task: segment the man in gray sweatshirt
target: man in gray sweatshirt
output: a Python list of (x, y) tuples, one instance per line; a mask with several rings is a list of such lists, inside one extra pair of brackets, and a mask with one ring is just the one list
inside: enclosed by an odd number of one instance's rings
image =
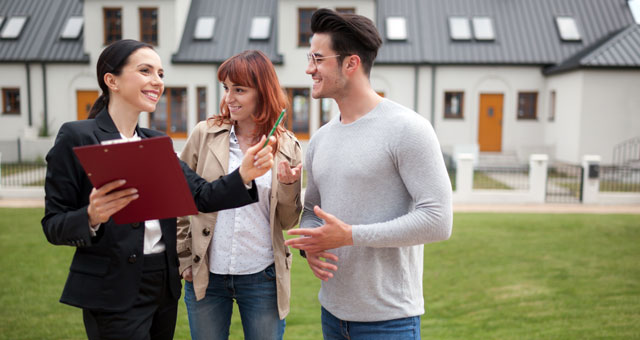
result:
[(452, 229), (451, 187), (437, 138), (429, 122), (417, 113), (390, 100), (382, 98), (372, 89), (369, 79), (371, 67), (382, 42), (374, 24), (362, 15), (343, 14), (327, 9), (320, 9), (313, 14), (311, 21), (312, 37), (307, 71), (313, 81), (312, 97), (317, 98), (333, 98), (339, 106), (340, 114), (318, 130), (311, 138), (306, 155), (305, 165), (308, 177), (301, 228), (289, 231), (290, 235), (305, 236), (288, 240), (286, 244), (305, 251), (308, 263), (314, 274), (323, 281), (319, 295), (322, 311), (322, 326), (324, 339), (420, 339), (420, 315), (425, 314), (422, 283), (424, 244), (449, 239)]

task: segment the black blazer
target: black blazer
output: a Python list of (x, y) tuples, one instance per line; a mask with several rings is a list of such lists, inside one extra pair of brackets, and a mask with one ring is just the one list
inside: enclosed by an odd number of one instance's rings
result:
[[(95, 237), (90, 234), (87, 209), (89, 202), (89, 195), (93, 187), (72, 150), (75, 146), (97, 144), (102, 141), (122, 138), (119, 133), (106, 109), (92, 119), (65, 123), (60, 128), (54, 145), (46, 156), (47, 168), (45, 187), (45, 215), (42, 221), (43, 231), (51, 244), (75, 246), (76, 250), (60, 302), (87, 309), (106, 311), (121, 311), (129, 309), (136, 299), (139, 289), (143, 265), (144, 222), (121, 225), (115, 224), (112, 219), (101, 225)], [(201, 178), (184, 163), (180, 163), (199, 211), (209, 212), (238, 207), (257, 201), (258, 197), (254, 184), (252, 190), (247, 190), (237, 170), (230, 174), (210, 183)], [(165, 244), (171, 294), (176, 299), (180, 297), (181, 287), (176, 250), (176, 218), (160, 220), (162, 239)], [(164, 135), (157, 131), (136, 127), (137, 134), (142, 138)]]

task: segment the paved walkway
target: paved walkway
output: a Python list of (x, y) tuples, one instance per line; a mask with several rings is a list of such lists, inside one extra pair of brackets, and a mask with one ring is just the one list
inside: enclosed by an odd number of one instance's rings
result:
[[(494, 204), (454, 204), (454, 212), (485, 212), (508, 213), (576, 213), (580, 214), (584, 213), (603, 214), (640, 214), (640, 205), (600, 205), (578, 204), (530, 204), (526, 205), (518, 204), (504, 204), (500, 205)], [(13, 208), (24, 207), (44, 207), (44, 199), (23, 198), (25, 199), (0, 199), (0, 207), (9, 207)]]

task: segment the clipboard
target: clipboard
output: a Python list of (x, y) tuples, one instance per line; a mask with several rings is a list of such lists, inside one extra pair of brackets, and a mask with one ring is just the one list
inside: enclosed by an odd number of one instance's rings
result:
[(148, 220), (159, 219), (190, 215), (194, 215), (198, 212), (178, 159), (172, 147), (170, 137), (165, 136), (142, 139), (137, 141), (103, 145), (98, 144), (72, 148), (94, 187), (98, 188), (105, 184), (114, 180), (123, 179), (127, 181), (123, 186), (117, 189), (136, 188), (139, 195), (138, 199), (132, 201), (125, 207), (112, 216), (116, 224), (126, 224)]

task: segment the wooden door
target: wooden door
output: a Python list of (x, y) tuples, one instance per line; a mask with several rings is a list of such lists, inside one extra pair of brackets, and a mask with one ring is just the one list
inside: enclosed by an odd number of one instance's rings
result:
[(479, 128), (478, 138), (479, 150), (482, 152), (501, 152), (502, 136), (503, 102), (503, 94), (480, 94)]
[(87, 91), (77, 90), (77, 120), (83, 120), (87, 119), (88, 115), (93, 104), (98, 97), (98, 91)]

